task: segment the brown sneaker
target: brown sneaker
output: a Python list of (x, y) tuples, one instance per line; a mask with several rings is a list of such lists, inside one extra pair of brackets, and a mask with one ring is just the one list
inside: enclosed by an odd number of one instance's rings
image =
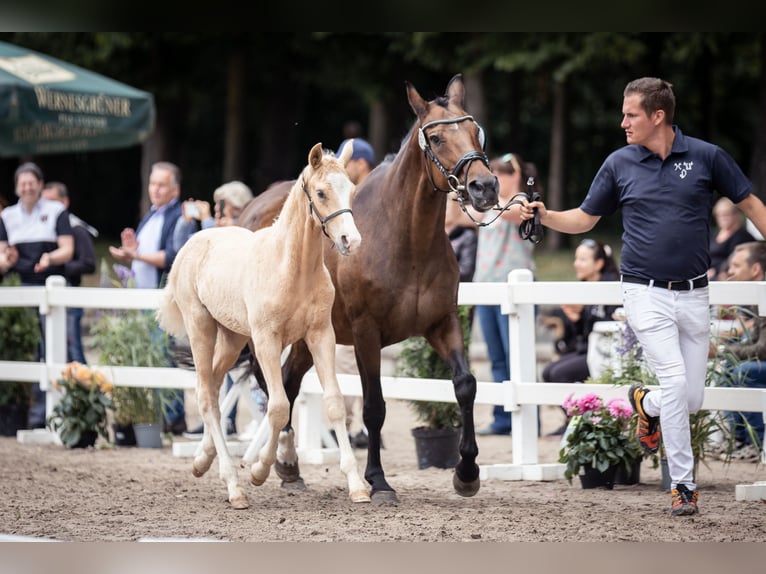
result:
[(638, 415), (637, 436), (639, 443), (644, 451), (649, 454), (653, 454), (658, 451), (661, 435), (659, 417), (648, 416), (645, 412), (642, 405), (643, 398), (648, 394), (649, 390), (639, 383), (635, 383), (630, 388), (628, 394), (629, 400), (634, 410)]
[(679, 484), (671, 493), (672, 503), (671, 514), (674, 516), (693, 515), (698, 513), (698, 494), (697, 490), (691, 491), (683, 484)]

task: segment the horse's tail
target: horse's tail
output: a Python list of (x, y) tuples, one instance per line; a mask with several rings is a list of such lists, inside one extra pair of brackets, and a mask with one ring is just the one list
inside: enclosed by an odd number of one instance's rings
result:
[(159, 326), (167, 333), (178, 338), (186, 338), (186, 331), (181, 311), (175, 297), (174, 292), (170, 283), (163, 288), (159, 307), (156, 314)]

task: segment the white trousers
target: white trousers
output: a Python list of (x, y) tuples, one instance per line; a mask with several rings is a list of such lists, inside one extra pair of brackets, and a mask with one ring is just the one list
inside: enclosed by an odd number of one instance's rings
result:
[(710, 328), (709, 287), (686, 291), (674, 291), (646, 285), (623, 283), (622, 288), (624, 308), (628, 322), (642, 348), (649, 366), (657, 376), (660, 391), (647, 393), (643, 401), (643, 407), (648, 416), (660, 416), (663, 443), (667, 459), (672, 489), (682, 483), (692, 490), (696, 489), (693, 476), (693, 459), (690, 435), (689, 414), (700, 410), (704, 396)]

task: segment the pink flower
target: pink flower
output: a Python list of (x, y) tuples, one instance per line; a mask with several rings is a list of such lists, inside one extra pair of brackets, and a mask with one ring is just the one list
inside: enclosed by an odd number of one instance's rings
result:
[(629, 419), (633, 413), (631, 406), (623, 398), (614, 398), (607, 405), (607, 409), (612, 416), (618, 419)]
[(603, 402), (601, 398), (594, 393), (590, 393), (580, 398), (578, 402), (578, 406), (580, 413), (593, 412), (598, 411), (603, 406)]

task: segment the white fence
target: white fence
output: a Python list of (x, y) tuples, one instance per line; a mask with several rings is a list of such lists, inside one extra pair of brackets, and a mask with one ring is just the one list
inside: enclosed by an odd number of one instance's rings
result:
[[(500, 305), (509, 318), (511, 367), (509, 380), (499, 383), (478, 381), (476, 404), (500, 404), (513, 414), (512, 464), (502, 463), (482, 466), (482, 478), (545, 480), (561, 477), (561, 464), (538, 465), (537, 405), (558, 405), (573, 392), (578, 395), (593, 391), (592, 386), (561, 383), (539, 383), (536, 379), (536, 358), (534, 306), (566, 303), (620, 305), (621, 298), (619, 282), (534, 282), (528, 270), (511, 271), (508, 283), (461, 283), (458, 303), (470, 305)], [(66, 287), (62, 277), (51, 277), (44, 287), (0, 287), (0, 307), (38, 307), (46, 317), (46, 363), (0, 361), (0, 384), (6, 381), (39, 381), (43, 389), (48, 391), (47, 409), (49, 414), (58, 397), (48, 382), (57, 378), (66, 362), (66, 306), (105, 309), (155, 309), (159, 301), (160, 290), (106, 288)], [(194, 389), (196, 384), (195, 373), (183, 369), (124, 367), (97, 365), (115, 385), (146, 386), (148, 379), (153, 387)], [(321, 389), (315, 374), (309, 372), (304, 379), (299, 404), (297, 435), (302, 453), (321, 452)], [(392, 377), (382, 377), (383, 396), (389, 398), (447, 401), (455, 401), (451, 381)], [(756, 305), (760, 315), (766, 315), (766, 282), (713, 282), (710, 289), (711, 305)], [(766, 413), (766, 391), (746, 388), (706, 388), (703, 408), (725, 410), (760, 410)], [(357, 376), (338, 375), (344, 394), (361, 395), (361, 386)], [(626, 388), (599, 386), (598, 392), (603, 398), (626, 397)]]

